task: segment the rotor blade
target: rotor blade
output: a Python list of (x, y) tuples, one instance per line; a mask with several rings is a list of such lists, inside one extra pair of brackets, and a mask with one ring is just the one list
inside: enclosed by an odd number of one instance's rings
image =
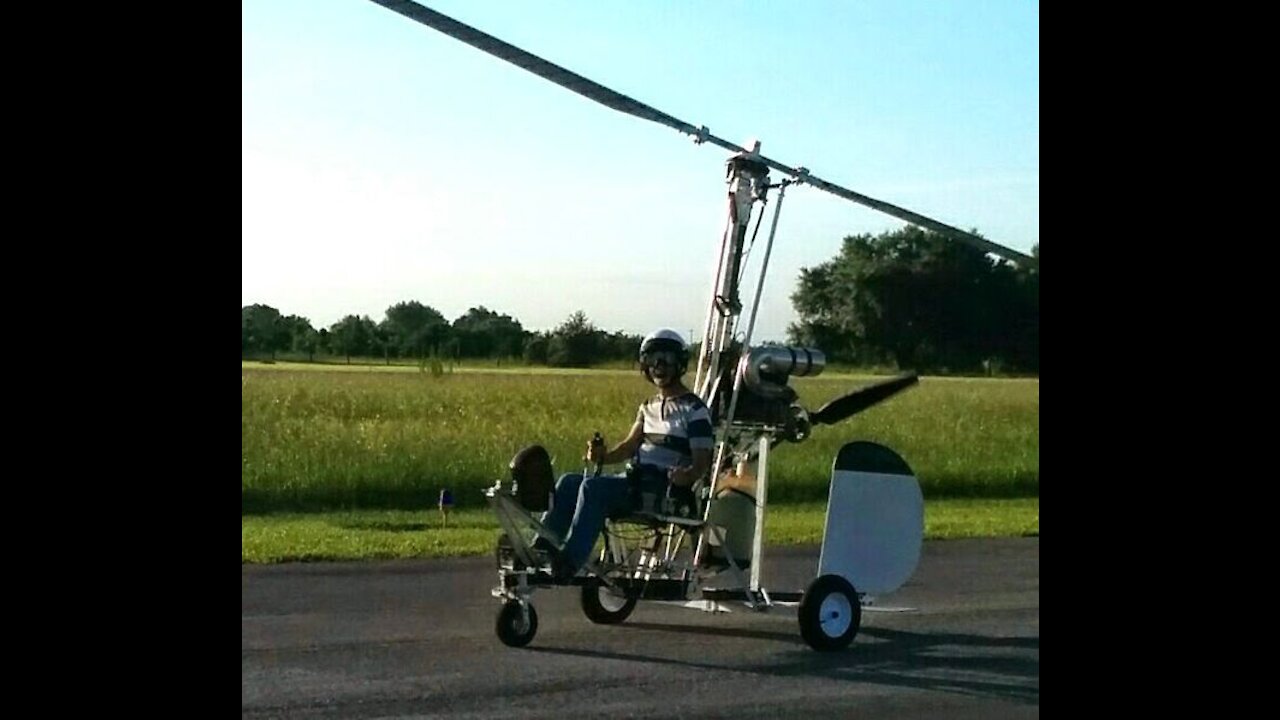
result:
[(810, 414), (810, 419), (813, 424), (834, 424), (885, 400), (918, 382), (918, 374), (912, 373), (884, 381), (856, 390), (827, 403), (815, 412)]
[[(566, 69), (433, 10), (408, 0), (371, 0), (378, 4), (524, 69), (612, 109), (661, 124), (694, 136), (705, 134), (705, 129), (700, 129), (633, 99), (609, 89)], [(727, 149), (743, 151), (738, 147), (721, 140), (716, 144), (723, 144)]]
[(696, 127), (627, 96), (623, 95), (548, 61), (410, 0), (370, 0), (375, 3), (477, 48), (612, 109), (643, 119), (658, 123), (694, 137), (696, 143), (709, 142), (732, 152), (748, 154), (767, 166), (827, 192), (945, 235), (980, 250), (1015, 262), (1038, 266), (1038, 262), (1033, 257), (908, 210), (852, 191), (810, 174), (806, 168), (788, 166), (758, 154), (709, 133), (706, 127)]

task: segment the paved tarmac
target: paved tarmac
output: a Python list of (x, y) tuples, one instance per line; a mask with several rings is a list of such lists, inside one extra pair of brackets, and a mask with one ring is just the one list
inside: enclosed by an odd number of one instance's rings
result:
[[(244, 717), (331, 718), (764, 718), (1022, 718), (1039, 716), (1039, 538), (926, 541), (918, 569), (905, 588), (878, 601), (881, 608), (915, 608), (909, 612), (864, 612), (861, 631), (849, 649), (834, 653), (816, 653), (801, 641), (794, 613), (709, 613), (643, 602), (623, 625), (594, 625), (582, 614), (576, 587), (540, 591), (532, 598), (540, 620), (537, 635), (527, 648), (513, 649), (499, 643), (493, 628), (500, 602), (488, 594), (497, 577), (492, 558), (244, 566), (242, 570), (242, 713)], [(768, 549), (763, 584), (770, 590), (802, 591), (815, 573), (818, 547)]]

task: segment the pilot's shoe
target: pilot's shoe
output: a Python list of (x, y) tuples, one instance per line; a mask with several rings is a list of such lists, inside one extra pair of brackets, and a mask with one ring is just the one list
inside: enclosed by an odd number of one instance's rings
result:
[(559, 553), (554, 553), (551, 558), (551, 570), (553, 579), (557, 582), (568, 583), (577, 573), (577, 568), (571, 565), (563, 555)]
[(547, 568), (551, 566), (554, 559), (559, 553), (554, 544), (550, 541), (540, 536), (539, 535), (531, 545), (532, 553), (539, 567)]

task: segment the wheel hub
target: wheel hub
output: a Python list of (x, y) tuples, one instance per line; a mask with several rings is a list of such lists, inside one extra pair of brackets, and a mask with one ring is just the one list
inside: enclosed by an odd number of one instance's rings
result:
[(819, 612), (820, 623), (823, 633), (830, 637), (839, 637), (849, 630), (852, 622), (852, 606), (847, 597), (842, 593), (837, 592), (830, 594), (822, 601)]

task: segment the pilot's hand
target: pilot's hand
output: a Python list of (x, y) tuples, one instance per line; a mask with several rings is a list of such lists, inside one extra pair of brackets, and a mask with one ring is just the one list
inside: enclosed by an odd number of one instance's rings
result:
[(586, 459), (590, 462), (594, 463), (598, 463), (603, 461), (606, 451), (604, 441), (596, 442), (588, 442)]

